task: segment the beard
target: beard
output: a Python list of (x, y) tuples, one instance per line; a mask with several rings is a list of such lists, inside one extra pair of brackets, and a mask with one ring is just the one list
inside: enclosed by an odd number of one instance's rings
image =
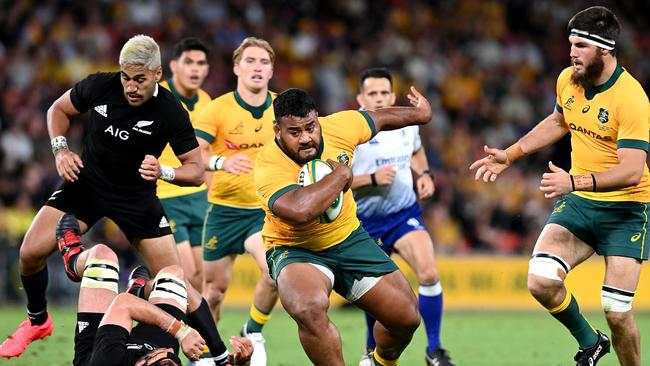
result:
[(584, 68), (584, 73), (580, 74), (574, 70), (571, 76), (571, 80), (572, 84), (576, 86), (580, 86), (586, 89), (586, 88), (594, 86), (596, 81), (600, 76), (604, 68), (604, 64), (602, 52), (599, 48), (592, 62)]
[[(290, 158), (299, 165), (303, 165), (312, 160), (318, 157), (320, 148), (320, 142), (314, 142), (309, 144), (308, 146), (300, 147), (295, 151), (293, 151), (286, 147), (286, 145), (281, 138), (276, 138), (276, 142), (282, 151)], [(308, 155), (300, 154), (301, 150), (309, 149), (307, 148), (312, 148), (315, 150), (314, 153)]]

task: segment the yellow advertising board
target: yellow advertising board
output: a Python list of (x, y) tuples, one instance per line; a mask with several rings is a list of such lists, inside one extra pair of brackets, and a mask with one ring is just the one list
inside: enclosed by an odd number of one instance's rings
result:
[[(452, 309), (523, 310), (540, 309), (540, 306), (527, 291), (527, 273), (528, 257), (512, 257), (482, 256), (460, 257), (455, 256), (437, 258), (444, 294), (445, 309)], [(576, 297), (581, 308), (585, 310), (600, 310), (601, 287), (604, 276), (604, 258), (595, 256), (571, 271), (567, 280), (567, 287)], [(239, 256), (235, 264), (232, 283), (225, 298), (225, 306), (248, 307), (252, 300), (253, 292), (259, 273), (254, 261), (249, 256)], [(634, 309), (640, 311), (650, 311), (650, 269), (644, 264), (634, 303)], [(417, 292), (417, 280), (415, 275), (398, 256), (395, 260)], [(342, 304), (346, 301), (338, 296), (332, 296), (333, 304)]]

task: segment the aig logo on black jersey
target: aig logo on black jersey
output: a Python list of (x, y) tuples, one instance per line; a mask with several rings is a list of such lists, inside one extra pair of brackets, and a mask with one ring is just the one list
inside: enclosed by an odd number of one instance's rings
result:
[(129, 132), (125, 130), (122, 130), (117, 127), (113, 127), (112, 125), (109, 125), (105, 130), (104, 132), (125, 141), (129, 139)]

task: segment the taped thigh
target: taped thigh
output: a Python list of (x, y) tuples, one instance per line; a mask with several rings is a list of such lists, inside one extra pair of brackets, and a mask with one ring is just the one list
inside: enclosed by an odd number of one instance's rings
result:
[[(542, 252), (535, 252), (529, 262), (529, 267), (528, 274), (540, 276), (551, 280), (562, 281), (571, 268), (562, 258), (553, 254)], [(560, 275), (564, 272), (564, 276)]]
[(175, 301), (184, 309), (186, 309), (188, 304), (187, 299), (187, 290), (185, 282), (172, 274), (165, 272), (159, 272), (153, 282), (153, 287), (149, 297), (149, 300), (156, 298), (170, 299)]
[(635, 292), (628, 291), (605, 285), (603, 284), (601, 294), (601, 300), (602, 306), (605, 312), (629, 312), (632, 308), (632, 304), (635, 294)]
[(86, 288), (105, 289), (116, 293), (118, 292), (119, 266), (117, 262), (109, 260), (94, 258), (89, 258), (86, 262), (81, 283), (81, 288)]

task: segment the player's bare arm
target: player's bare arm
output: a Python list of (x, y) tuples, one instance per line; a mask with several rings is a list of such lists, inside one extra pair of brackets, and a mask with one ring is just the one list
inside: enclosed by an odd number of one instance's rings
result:
[(117, 296), (102, 319), (100, 326), (108, 324), (112, 324), (120, 326), (130, 332), (132, 328), (133, 321), (154, 325), (166, 331), (178, 339), (182, 349), (188, 358), (193, 359), (198, 359), (202, 352), (205, 342), (196, 330), (184, 324), (177, 320), (171, 315), (160, 308), (140, 298), (127, 293), (124, 293)]
[(353, 181), (351, 188), (353, 189), (364, 186), (376, 185), (377, 186), (385, 186), (390, 185), (393, 181), (395, 177), (396, 171), (396, 167), (392, 165), (387, 165), (379, 168), (372, 174), (364, 175), (360, 175), (354, 176)]
[(644, 150), (629, 148), (619, 148), (617, 152), (619, 163), (608, 170), (591, 174), (575, 175), (571, 175), (567, 172), (549, 162), (549, 168), (550, 172), (544, 173), (540, 185), (540, 189), (544, 194), (546, 198), (554, 198), (568, 193), (574, 191), (596, 191), (601, 192), (617, 190), (639, 184), (642, 177), (647, 154)]
[(341, 191), (347, 191), (351, 186), (353, 177), (351, 169), (346, 165), (328, 159), (327, 163), (333, 168), (332, 172), (321, 180), (308, 186), (292, 190), (286, 193), (276, 200), (273, 206), (273, 213), (285, 220), (299, 224), (310, 222), (323, 213), (332, 203), (337, 198)]
[(206, 170), (211, 171), (223, 170), (238, 176), (244, 174), (250, 173), (252, 170), (252, 165), (253, 163), (249, 156), (243, 153), (238, 153), (229, 157), (213, 155), (210, 149), (210, 143), (201, 137), (197, 137), (200, 147), (203, 166)]
[(410, 87), (410, 92), (407, 96), (412, 107), (389, 107), (378, 109), (374, 111), (366, 111), (374, 121), (377, 132), (384, 130), (393, 130), (412, 125), (422, 125), (430, 122), (432, 115), (432, 110), (429, 101), (418, 91), (414, 87)]
[(47, 112), (47, 123), (49, 136), (52, 141), (52, 146), (55, 157), (55, 162), (58, 174), (67, 181), (72, 182), (78, 180), (78, 175), (83, 167), (83, 163), (79, 155), (69, 150), (65, 136), (69, 128), (70, 118), (77, 116), (81, 113), (75, 109), (70, 98), (70, 90), (68, 90), (51, 105)]
[(411, 169), (415, 177), (416, 192), (419, 200), (430, 198), (435, 192), (435, 186), (433, 178), (430, 173), (424, 148), (420, 147), (413, 155), (411, 159)]
[(153, 181), (160, 179), (166, 180), (172, 182), (177, 185), (184, 186), (200, 186), (203, 182), (203, 174), (204, 172), (201, 161), (201, 155), (198, 147), (183, 154), (177, 156), (182, 165), (176, 168), (161, 166), (157, 158), (152, 155), (146, 155), (141, 164), (139, 171), (143, 179)]
[(518, 159), (526, 155), (531, 154), (551, 145), (560, 139), (568, 132), (563, 115), (556, 110), (545, 118), (530, 131), (518, 141), (505, 150), (484, 146), (484, 150), (487, 156), (472, 163), (469, 168), (470, 170), (477, 169), (475, 176), (475, 180), (483, 179), (484, 182), (494, 182), (498, 176)]

